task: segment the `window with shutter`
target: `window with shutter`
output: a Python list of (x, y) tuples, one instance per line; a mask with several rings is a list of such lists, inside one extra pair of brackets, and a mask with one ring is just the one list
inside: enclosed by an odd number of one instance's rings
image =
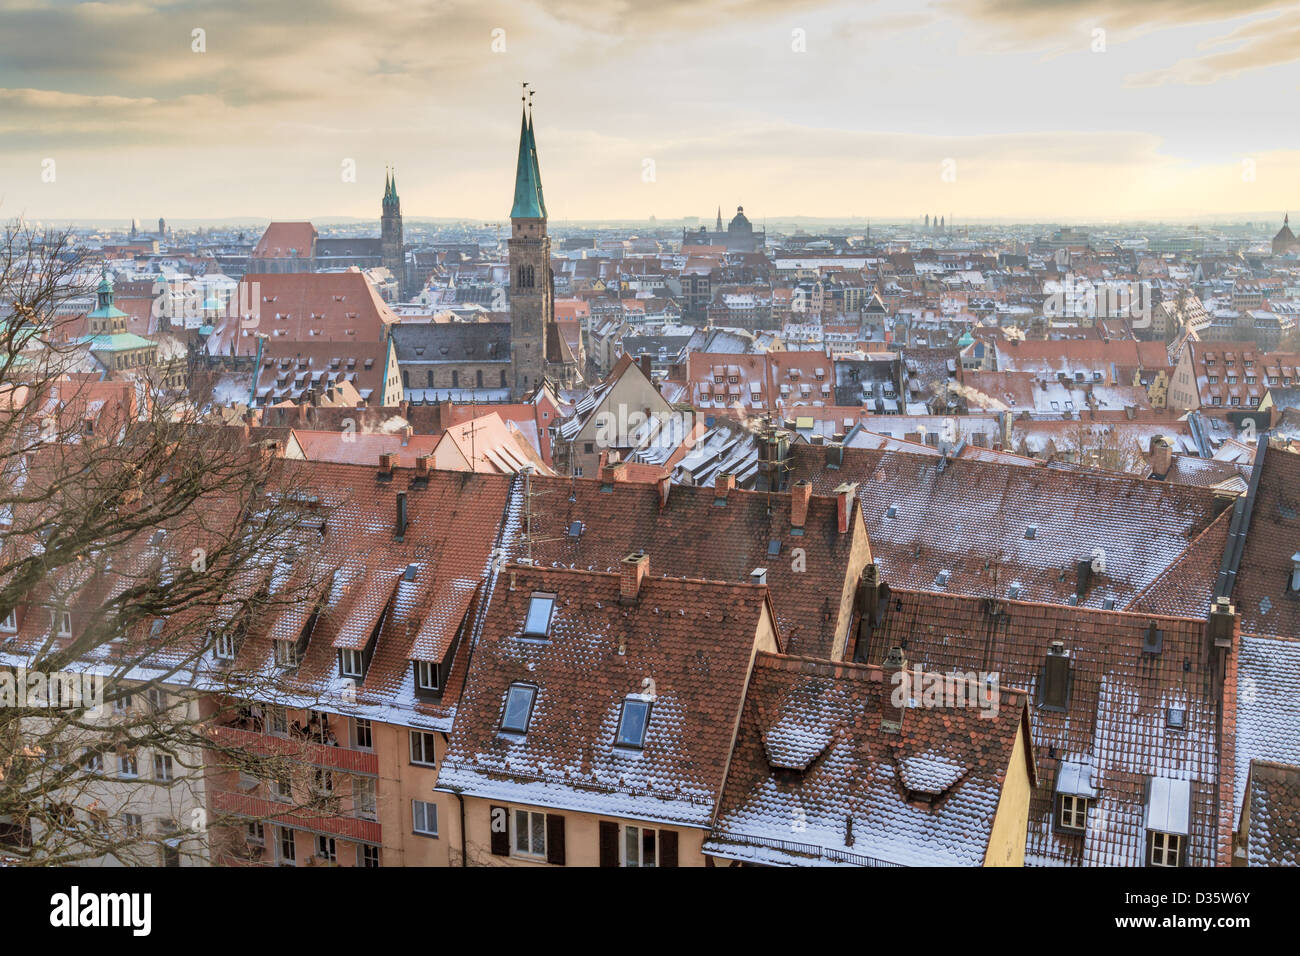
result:
[(678, 867), (678, 835), (675, 831), (661, 830), (659, 834), (659, 866), (664, 867)]
[(546, 814), (546, 854), (547, 862), (554, 865), (564, 866), (566, 862), (565, 853), (565, 819), (562, 815)]
[(492, 855), (503, 856), (510, 856), (509, 813), (507, 808), (502, 806), (490, 806), (490, 849)]
[(619, 828), (617, 824), (609, 821), (600, 821), (599, 826), (599, 866), (604, 867), (619, 867)]

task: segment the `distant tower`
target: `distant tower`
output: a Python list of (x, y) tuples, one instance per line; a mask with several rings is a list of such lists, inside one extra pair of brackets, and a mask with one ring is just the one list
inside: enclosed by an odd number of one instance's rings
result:
[(133, 217), (131, 223), (131, 229), (130, 234), (133, 238), (137, 235), (138, 231), (138, 219)]
[(721, 210), (719, 205), (717, 212), (716, 225), (715, 229), (720, 234), (723, 230), (723, 223), (721, 215)]
[(160, 238), (164, 237), (166, 233), (166, 227), (165, 218), (160, 217), (158, 221), (158, 234)]
[(520, 399), (539, 384), (545, 376), (547, 331), (554, 317), (553, 286), (550, 270), (550, 241), (547, 231), (547, 215), (541, 183), (531, 119), (526, 107), (522, 114), (513, 205), (511, 210), (512, 230), (509, 244), (511, 335), (511, 387), (513, 398)]
[(395, 184), (395, 173), (386, 171), (385, 191), (382, 202), (381, 227), (381, 253), (382, 265), (390, 271), (398, 283), (400, 296), (405, 297), (407, 290), (403, 234), (403, 227), (400, 201)]
[(928, 230), (930, 226), (930, 218), (929, 214), (925, 214), (925, 220), (924, 227)]

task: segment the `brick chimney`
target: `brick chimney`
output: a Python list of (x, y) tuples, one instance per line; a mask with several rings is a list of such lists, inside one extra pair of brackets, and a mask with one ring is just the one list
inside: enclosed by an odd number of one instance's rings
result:
[(791, 489), (791, 526), (797, 528), (803, 528), (806, 523), (812, 491), (812, 484), (805, 479), (795, 483)]
[(844, 534), (849, 530), (853, 509), (857, 484), (845, 482), (839, 485), (834, 492), (837, 502), (837, 517), (839, 533)]
[(380, 471), (387, 474), (391, 474), (396, 467), (397, 459), (397, 455), (392, 453), (384, 453), (379, 456), (379, 467)]
[(1172, 460), (1173, 454), (1171, 442), (1163, 436), (1156, 436), (1151, 440), (1150, 457), (1150, 465), (1153, 474), (1162, 478), (1168, 474), (1172, 467)]
[(672, 484), (671, 475), (662, 477), (657, 483), (659, 494), (660, 509), (666, 508), (669, 500), (671, 486)]
[(890, 648), (881, 666), (883, 678), (881, 731), (887, 733), (900, 733), (908, 700), (912, 695), (909, 676), (906, 672), (908, 664), (901, 647), (895, 646)]
[(433, 455), (423, 455), (416, 458), (415, 465), (416, 475), (420, 477), (428, 477), (433, 469)]
[(643, 552), (636, 552), (626, 556), (621, 562), (620, 603), (627, 604), (633, 603), (637, 600), (642, 581), (649, 574), (649, 556)]
[(638, 363), (641, 371), (647, 379), (652, 379), (652, 356), (648, 353), (643, 353), (638, 358)]
[(717, 497), (725, 497), (735, 488), (735, 477), (734, 473), (724, 472), (719, 474), (715, 477), (714, 484), (715, 493)]
[(627, 467), (625, 462), (617, 462), (616, 463), (603, 465), (601, 471), (601, 479), (604, 484), (613, 484), (627, 481)]

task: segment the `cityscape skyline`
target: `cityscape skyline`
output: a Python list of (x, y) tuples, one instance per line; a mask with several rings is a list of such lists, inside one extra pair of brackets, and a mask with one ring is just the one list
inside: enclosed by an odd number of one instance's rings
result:
[[(1300, 169), (1300, 133), (1274, 93), (1300, 87), (1294, 51), (1300, 16), (1285, 4), (1116, 5), (1103, 2), (869, 5), (672, 4), (656, 17), (620, 6), (455, 5), (436, 11), (437, 40), (421, 31), (436, 18), (427, 4), (366, 6), (338, 0), (306, 20), (295, 10), (250, 14), (251, 7), (133, 4), (122, 7), (4, 4), (2, 16), (14, 26), (0, 40), (1, 215), (39, 220), (125, 220), (157, 210), (173, 220), (252, 216), (273, 220), (369, 216), (381, 169), (395, 164), (411, 219), (505, 221), (513, 106), (523, 79), (534, 86), (556, 222), (674, 220), (745, 206), (761, 216), (896, 221), (952, 210), (960, 221), (1164, 221), (1288, 211)], [(291, 30), (295, 43), (270, 42), (271, 26)]]

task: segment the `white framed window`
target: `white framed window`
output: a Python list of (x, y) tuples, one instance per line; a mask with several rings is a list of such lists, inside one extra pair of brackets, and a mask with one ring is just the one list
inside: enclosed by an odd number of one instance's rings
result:
[(136, 755), (132, 752), (125, 752), (119, 755), (119, 775), (123, 777), (134, 777), (138, 776), (138, 763)]
[(124, 714), (128, 712), (132, 709), (132, 695), (128, 694), (117, 697), (113, 702), (113, 710), (115, 714)]
[(121, 818), (122, 824), (125, 835), (132, 838), (137, 838), (141, 836), (143, 831), (143, 819), (140, 814), (132, 813), (122, 813)]
[(502, 731), (518, 733), (526, 733), (530, 720), (536, 693), (536, 687), (524, 684), (514, 684), (508, 687), (501, 726)]
[(546, 813), (517, 809), (513, 813), (512, 822), (511, 847), (512, 855), (529, 858), (546, 859)]
[(435, 735), (431, 733), (416, 731), (410, 731), (410, 764), (434, 767), (436, 763)]
[(224, 631), (216, 635), (213, 645), (213, 652), (216, 659), (227, 661), (233, 661), (235, 657), (234, 636), (228, 632)]
[(358, 859), (357, 866), (365, 868), (380, 868), (380, 848), (376, 846), (368, 844), (363, 844), (358, 846)]
[(340, 668), (341, 676), (361, 679), (364, 675), (364, 653), (358, 650), (340, 649)]
[(277, 666), (293, 667), (298, 665), (295, 643), (291, 640), (284, 639), (277, 639), (274, 643), (274, 659)]
[(418, 690), (433, 691), (439, 690), (438, 668), (436, 663), (423, 661), (415, 661), (416, 686)]
[(352, 744), (354, 748), (369, 750), (373, 748), (373, 740), (371, 722), (367, 719), (357, 718), (352, 721)]
[(102, 773), (104, 768), (103, 753), (96, 749), (92, 749), (88, 748), (85, 752), (82, 759), (82, 765), (85, 770), (89, 772)]
[(165, 754), (155, 754), (153, 759), (155, 779), (161, 781), (169, 781), (174, 779), (173, 759), (171, 755)]
[(166, 692), (160, 688), (156, 688), (147, 689), (146, 696), (150, 708), (155, 714), (166, 710), (168, 701)]
[(1151, 848), (1150, 865), (1157, 867), (1178, 867), (1182, 842), (1182, 836), (1158, 831), (1151, 831)]
[(0, 621), (0, 631), (11, 632), (16, 632), (17, 628), (16, 614), (16, 610), (11, 608)]
[(332, 795), (334, 790), (334, 782), (332, 770), (318, 768), (314, 771), (313, 780), (313, 786), (314, 792), (318, 795), (325, 796)]
[(324, 862), (333, 863), (337, 862), (337, 850), (335, 837), (330, 836), (318, 835), (316, 839), (316, 854), (318, 858)]
[(624, 867), (658, 867), (658, 830), (654, 828), (635, 826), (624, 826), (621, 853), (621, 862)]
[(281, 801), (292, 802), (292, 785), (288, 775), (277, 775), (274, 781), (273, 788), (273, 793), (275, 798)]
[(56, 632), (58, 637), (70, 637), (72, 634), (71, 613), (67, 610), (57, 611), (51, 608), (50, 613), (50, 625), (51, 629), (55, 629), (57, 623), (57, 630)]
[(377, 819), (377, 809), (376, 782), (373, 778), (357, 776), (352, 779), (354, 812), (359, 816), (371, 820)]
[(1059, 826), (1064, 829), (1079, 830), (1085, 830), (1086, 824), (1088, 801), (1085, 797), (1067, 794), (1062, 794), (1060, 798), (1060, 811), (1058, 821)]
[(437, 807), (436, 803), (417, 800), (412, 800), (412, 825), (414, 833), (433, 837), (438, 835), (437, 816)]
[(246, 840), (248, 844), (258, 846), (263, 846), (265, 842), (264, 826), (261, 821), (248, 821), (246, 828)]
[(284, 866), (296, 866), (296, 840), (294, 831), (288, 827), (280, 827), (277, 843), (277, 864)]

